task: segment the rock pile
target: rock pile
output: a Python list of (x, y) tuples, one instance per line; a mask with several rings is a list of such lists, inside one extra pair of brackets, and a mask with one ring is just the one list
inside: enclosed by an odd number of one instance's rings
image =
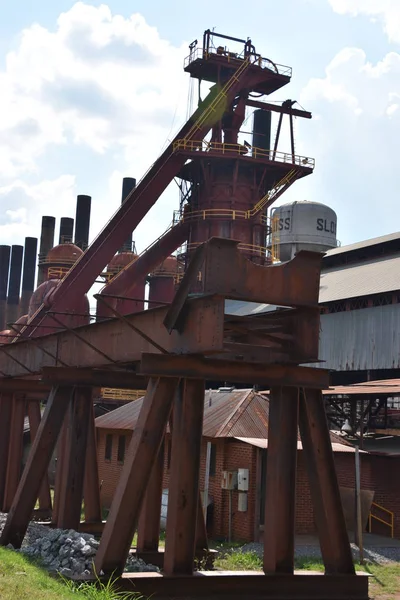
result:
[[(58, 572), (67, 577), (76, 576), (89, 576), (93, 574), (93, 562), (100, 543), (90, 534), (81, 533), (71, 530), (52, 529), (37, 523), (30, 523), (28, 530), (23, 542), (20, 552), (29, 557), (38, 561), (51, 572)], [(142, 560), (129, 555), (125, 568), (126, 572), (139, 572), (154, 571), (159, 572), (159, 568), (153, 565), (147, 564)], [(7, 515), (0, 512), (0, 534), (5, 522)]]

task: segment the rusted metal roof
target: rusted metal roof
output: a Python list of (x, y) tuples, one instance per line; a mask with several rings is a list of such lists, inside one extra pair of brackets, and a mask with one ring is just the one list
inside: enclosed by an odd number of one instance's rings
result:
[[(268, 439), (264, 439), (243, 437), (235, 437), (235, 439), (259, 448), (266, 449), (268, 448)], [(333, 452), (355, 453), (355, 447), (349, 444), (340, 443), (332, 442), (332, 446)], [(297, 449), (302, 451), (302, 445), (301, 441), (297, 441)], [(360, 453), (366, 453), (366, 452), (360, 449)]]
[(400, 238), (400, 232), (393, 233), (378, 237), (347, 245), (331, 249), (326, 252), (326, 256), (331, 256), (340, 254), (380, 244), (392, 241)]
[(335, 386), (322, 391), (323, 394), (329, 396), (345, 395), (346, 396), (355, 395), (378, 396), (386, 395), (388, 397), (400, 395), (400, 379), (393, 379), (389, 380), (380, 380), (360, 383), (347, 386)]
[[(224, 392), (216, 390), (207, 391), (205, 395), (205, 401), (203, 427), (203, 436), (211, 438), (228, 438), (267, 439), (268, 435), (269, 409), (269, 400), (267, 394), (247, 389)], [(132, 431), (135, 427), (143, 401), (143, 398), (136, 401), (131, 402), (96, 419), (96, 427), (104, 429), (128, 430)], [(331, 442), (335, 444), (351, 446), (348, 442), (330, 431)]]

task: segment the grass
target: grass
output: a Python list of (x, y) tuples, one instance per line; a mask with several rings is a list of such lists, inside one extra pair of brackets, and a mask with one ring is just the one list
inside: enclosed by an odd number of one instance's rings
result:
[(0, 600), (132, 600), (141, 600), (141, 595), (116, 592), (113, 582), (105, 584), (98, 582), (98, 585), (83, 583), (77, 585), (70, 581), (52, 578), (46, 571), (20, 554), (0, 547)]
[[(391, 563), (383, 565), (372, 563), (363, 564), (355, 563), (356, 571), (365, 572), (371, 575), (369, 582), (370, 596), (376, 600), (400, 600), (400, 563)], [(215, 561), (215, 568), (222, 570), (262, 570), (262, 561), (255, 552), (242, 552), (237, 549), (223, 545), (220, 556)], [(314, 558), (301, 557), (296, 559), (295, 564), (295, 569), (299, 570), (318, 571), (323, 572), (324, 568), (322, 561)]]

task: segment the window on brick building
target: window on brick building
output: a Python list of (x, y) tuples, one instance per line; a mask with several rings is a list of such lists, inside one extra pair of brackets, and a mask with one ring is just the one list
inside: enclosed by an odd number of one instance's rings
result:
[(124, 435), (120, 435), (118, 441), (118, 445), (117, 460), (120, 464), (124, 462), (125, 455), (126, 441), (126, 436)]
[(113, 438), (112, 434), (108, 434), (106, 435), (105, 452), (105, 460), (110, 461), (111, 461), (112, 455), (112, 446)]
[(216, 444), (212, 443), (211, 445), (210, 460), (210, 465), (209, 474), (211, 477), (216, 475), (216, 457), (217, 453), (216, 451), (217, 449)]

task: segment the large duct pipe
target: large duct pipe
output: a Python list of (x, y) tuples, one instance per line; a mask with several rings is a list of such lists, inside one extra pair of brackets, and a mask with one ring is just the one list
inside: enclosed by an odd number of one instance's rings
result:
[(85, 251), (88, 246), (90, 222), (91, 206), (91, 196), (85, 195), (78, 195), (77, 198), (75, 225), (75, 236), (74, 243), (80, 248)]
[(37, 287), (45, 280), (46, 276), (46, 265), (45, 263), (48, 252), (53, 248), (54, 242), (55, 222), (55, 218), (50, 216), (43, 216), (42, 219), (42, 223), (40, 243), (39, 256), (39, 268), (38, 272)]
[(66, 217), (62, 217), (60, 221), (59, 244), (72, 243), (73, 239), (74, 219)]
[(4, 330), (6, 322), (6, 303), (8, 283), (9, 272), (10, 258), (11, 247), (6, 245), (0, 245), (0, 331)]
[(9, 277), (9, 282), (7, 300), (6, 319), (6, 323), (14, 324), (17, 320), (19, 315), (18, 314), (21, 280), (22, 268), (23, 250), (23, 246), (17, 245), (13, 245), (11, 249), (11, 261)]
[[(130, 193), (136, 186), (136, 178), (124, 177), (123, 180), (122, 185), (121, 204), (123, 204), (127, 197)], [(119, 253), (126, 252), (131, 252), (133, 243), (133, 231), (124, 243), (122, 247), (120, 248)]]
[(20, 307), (19, 316), (27, 315), (29, 307), (29, 302), (34, 289), (36, 265), (37, 246), (38, 242), (37, 238), (30, 237), (26, 237), (25, 240), (24, 254), (23, 269), (22, 286)]

